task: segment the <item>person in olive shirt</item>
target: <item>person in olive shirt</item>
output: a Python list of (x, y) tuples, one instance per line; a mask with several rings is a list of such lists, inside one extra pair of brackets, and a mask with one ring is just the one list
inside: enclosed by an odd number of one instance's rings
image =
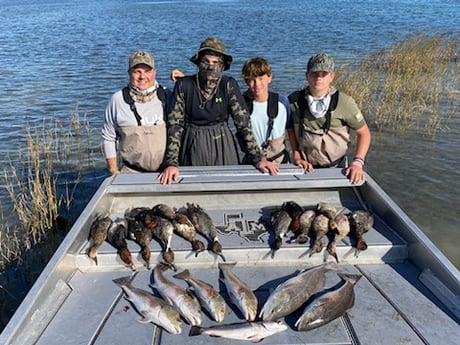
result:
[[(307, 66), (306, 77), (308, 84), (306, 88), (296, 91), (289, 95), (297, 142), (292, 147), (294, 164), (309, 172), (316, 168), (342, 167), (346, 169), (345, 173), (350, 179), (352, 183), (358, 183), (364, 180), (365, 176), (363, 168), (366, 155), (370, 146), (371, 136), (370, 131), (362, 114), (354, 100), (348, 95), (335, 89), (331, 84), (334, 78), (334, 62), (331, 56), (324, 53), (320, 53), (312, 56), (309, 60)], [(347, 153), (350, 142), (350, 129), (356, 133), (356, 148), (352, 162), (348, 166)]]
[[(237, 81), (232, 77), (223, 75), (223, 71), (229, 70), (232, 60), (232, 56), (226, 53), (224, 44), (218, 38), (207, 38), (202, 42), (198, 51), (190, 60), (199, 68), (195, 75), (182, 77), (176, 81), (173, 96), (172, 109), (168, 116), (168, 128), (167, 145), (164, 164), (164, 169), (158, 178), (162, 184), (168, 184), (178, 179), (180, 166), (195, 166), (234, 165), (241, 164), (237, 148), (238, 142), (243, 153), (249, 156), (254, 166), (264, 173), (278, 174), (278, 165), (263, 158), (251, 128), (251, 120)], [(231, 116), (236, 129), (237, 141), (228, 125), (229, 116)]]

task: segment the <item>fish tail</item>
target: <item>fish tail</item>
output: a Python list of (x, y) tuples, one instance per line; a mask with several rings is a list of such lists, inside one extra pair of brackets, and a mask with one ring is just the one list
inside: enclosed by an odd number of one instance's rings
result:
[(111, 280), (116, 284), (120, 286), (123, 285), (130, 285), (131, 282), (134, 277), (132, 276), (124, 276), (126, 277), (122, 277)]
[(184, 269), (183, 271), (174, 275), (173, 276), (173, 277), (178, 279), (185, 280), (189, 279), (191, 277), (190, 273), (188, 269)]
[(354, 285), (355, 284), (359, 281), (362, 276), (363, 275), (358, 274), (354, 274), (342, 272), (338, 273), (337, 273), (340, 278), (344, 280), (349, 282)]
[(201, 335), (203, 331), (203, 328), (199, 326), (191, 326), (190, 333), (189, 331), (189, 336), (192, 336)]

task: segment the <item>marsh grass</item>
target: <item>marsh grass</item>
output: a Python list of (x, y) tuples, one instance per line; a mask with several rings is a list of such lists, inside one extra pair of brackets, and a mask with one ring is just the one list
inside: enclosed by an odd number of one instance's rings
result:
[(371, 125), (378, 131), (387, 131), (402, 133), (412, 129), (422, 131), (424, 135), (434, 137), (441, 126), (441, 122), (447, 120), (458, 111), (459, 99), (459, 38), (448, 35), (429, 36), (425, 35), (409, 36), (404, 40), (393, 45), (390, 49), (377, 52), (366, 57), (356, 66), (344, 65), (339, 68), (336, 74), (335, 85), (341, 90), (351, 95), (360, 107)]
[(24, 136), (24, 142), (19, 144), (17, 152), (10, 154), (9, 163), (3, 172), (1, 179), (10, 198), (14, 219), (4, 217), (4, 208), (0, 206), (1, 227), (0, 268), (15, 260), (20, 260), (22, 254), (41, 241), (46, 237), (47, 233), (56, 229), (60, 211), (70, 209), (74, 200), (74, 195), (80, 183), (83, 170), (95, 165), (96, 155), (100, 148), (96, 146), (91, 139), (96, 128), (91, 129), (85, 119), (81, 119), (77, 108), (66, 125), (55, 119), (34, 129), (30, 124), (26, 125)]
[[(353, 97), (361, 108), (373, 130), (401, 133), (414, 129), (423, 131), (426, 136), (434, 137), (446, 121), (458, 111), (460, 95), (459, 45), (459, 38), (448, 35), (416, 35), (396, 43), (389, 49), (370, 54), (362, 59), (358, 65), (341, 65), (336, 72), (335, 86)], [(16, 153), (10, 155), (8, 166), (4, 170), (1, 179), (10, 197), (14, 215), (18, 221), (9, 226), (9, 219), (4, 218), (3, 208), (0, 204), (0, 268), (15, 260), (19, 260), (25, 252), (44, 238), (48, 232), (56, 230), (56, 223), (63, 209), (70, 209), (81, 181), (83, 169), (96, 168), (96, 162), (101, 161), (99, 128), (90, 128), (88, 120), (80, 118), (78, 105), (67, 124), (54, 120), (37, 127), (27, 125), (25, 131), (25, 142), (20, 144)]]

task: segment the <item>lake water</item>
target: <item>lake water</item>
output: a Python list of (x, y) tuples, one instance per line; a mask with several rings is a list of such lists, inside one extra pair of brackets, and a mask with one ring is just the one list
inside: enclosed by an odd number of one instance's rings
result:
[[(188, 59), (194, 54), (202, 40), (209, 36), (218, 36), (225, 44), (235, 60), (229, 73), (237, 78), (243, 62), (250, 57), (260, 54), (272, 62), (274, 74), (273, 90), (288, 93), (303, 86), (307, 58), (317, 51), (326, 51), (336, 58), (337, 63), (355, 63), (369, 53), (386, 48), (412, 34), (460, 34), (460, 2), (444, 0), (363, 0), (307, 1), (293, 0), (211, 1), (43, 0), (1, 0), (0, 20), (0, 162), (5, 166), (10, 152), (16, 152), (24, 141), (24, 127), (29, 124), (38, 126), (57, 117), (65, 122), (78, 107), (79, 117), (84, 117), (93, 130), (93, 139), (97, 146), (105, 107), (110, 95), (127, 83), (127, 58), (133, 50), (144, 49), (153, 53), (157, 67), (157, 78), (163, 85), (172, 86), (168, 80), (169, 72), (175, 67), (192, 74), (196, 68)], [(396, 202), (456, 266), (460, 268), (460, 238), (458, 215), (460, 178), (458, 171), (460, 139), (460, 117), (458, 113), (442, 122), (434, 140), (413, 132), (400, 136), (373, 132), (373, 143), (368, 158), (367, 170)], [(105, 175), (103, 155), (99, 155), (94, 166), (85, 167), (84, 180), (76, 200), (76, 211), (88, 200)], [(4, 296), (15, 295), (9, 304), (17, 305), (27, 289), (18, 289)], [(8, 204), (6, 193), (2, 185), (0, 192), (3, 205)], [(24, 284), (31, 284), (34, 280), (26, 277)]]

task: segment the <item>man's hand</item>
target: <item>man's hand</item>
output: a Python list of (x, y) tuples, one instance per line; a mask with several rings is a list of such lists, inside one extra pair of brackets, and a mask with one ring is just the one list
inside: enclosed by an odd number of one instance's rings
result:
[(277, 175), (279, 171), (279, 167), (276, 163), (265, 160), (261, 160), (256, 164), (256, 168), (263, 173), (267, 173), (267, 172), (271, 175)]
[(179, 176), (179, 168), (174, 166), (169, 166), (158, 176), (158, 180), (159, 180), (161, 184), (171, 184), (171, 182), (176, 181), (178, 180)]

